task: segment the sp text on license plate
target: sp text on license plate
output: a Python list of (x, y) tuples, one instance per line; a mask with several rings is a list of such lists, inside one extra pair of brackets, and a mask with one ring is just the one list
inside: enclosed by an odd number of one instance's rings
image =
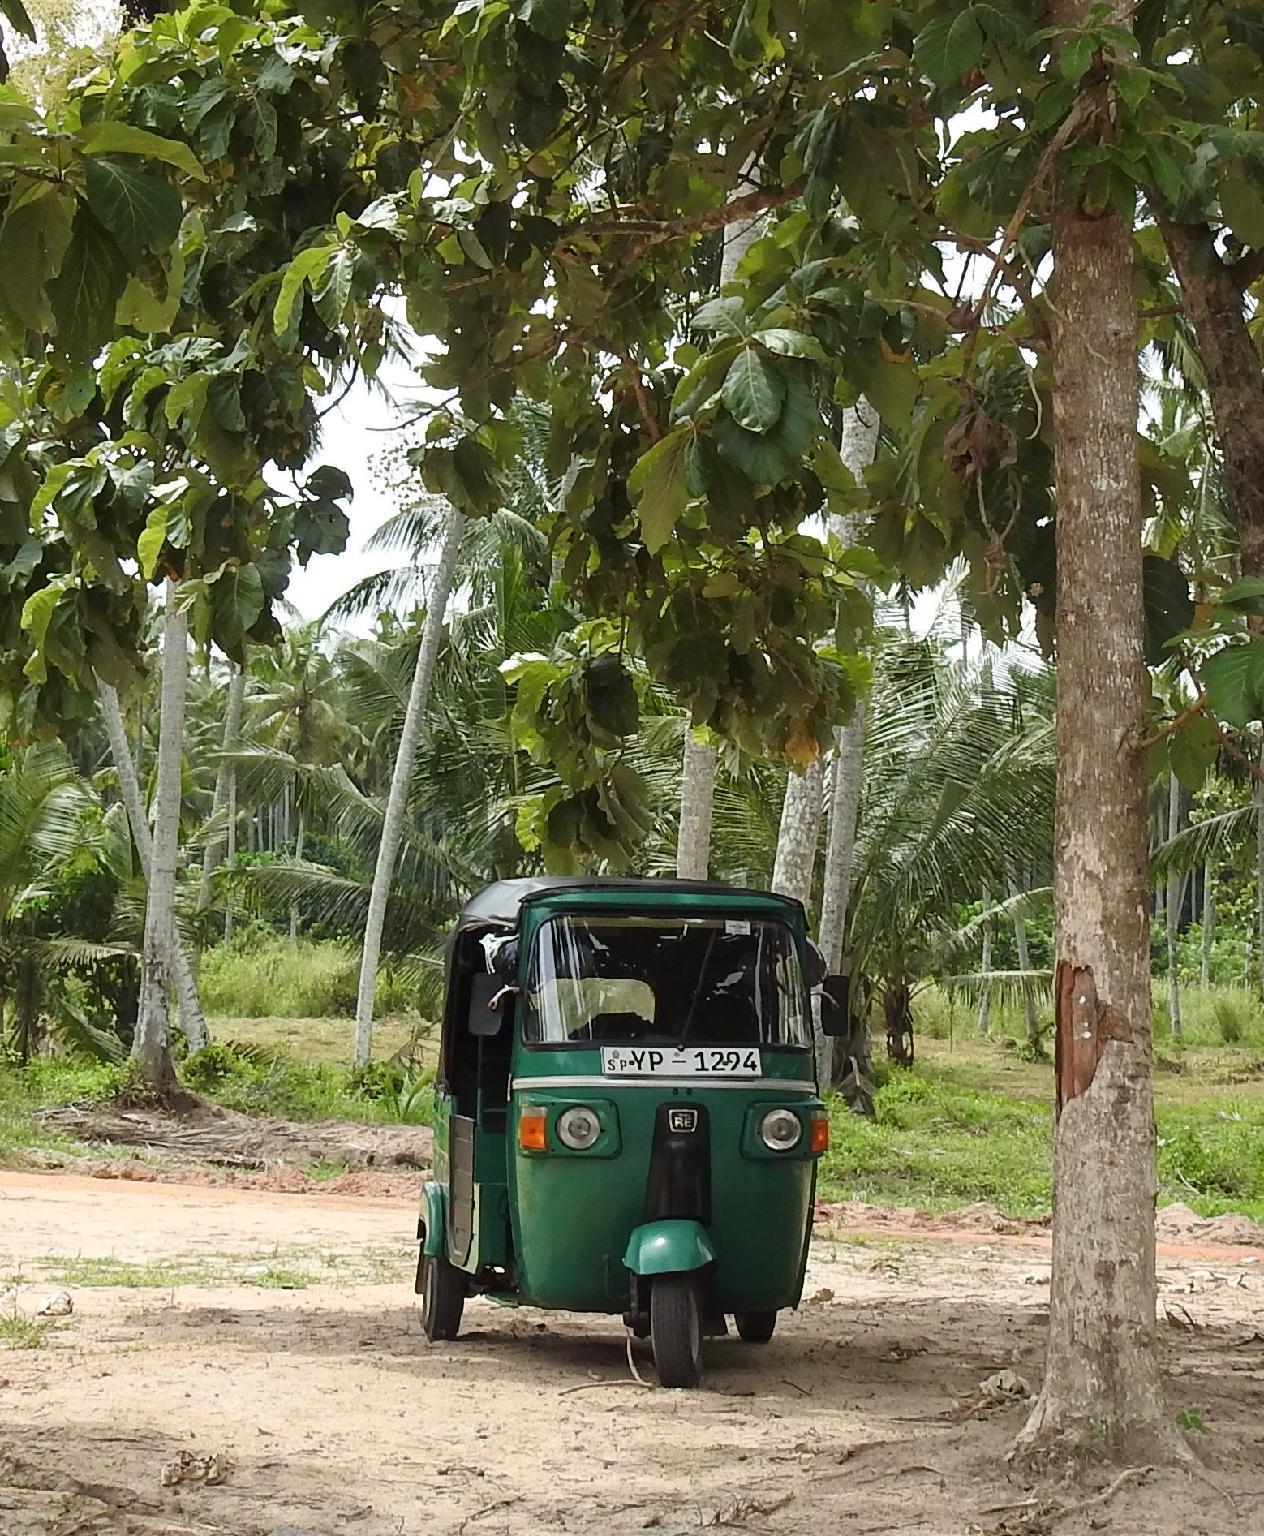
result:
[(756, 1048), (619, 1046), (602, 1048), (602, 1073), (612, 1076), (698, 1076), (758, 1077), (761, 1073), (760, 1051)]

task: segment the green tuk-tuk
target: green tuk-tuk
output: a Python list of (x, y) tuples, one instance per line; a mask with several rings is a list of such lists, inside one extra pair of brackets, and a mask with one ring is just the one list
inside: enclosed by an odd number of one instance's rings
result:
[(809, 986), (822, 979), (799, 902), (764, 892), (664, 879), (532, 878), (496, 882), (470, 900), (452, 934), (436, 1094), (438, 1112), (434, 1174), (423, 1190), (417, 1283), (424, 1329), (431, 1341), (456, 1337), (467, 1295), (556, 1309), (619, 1314), (638, 1337), (650, 1337), (661, 1384), (678, 1388), (697, 1384), (703, 1335), (725, 1334), (730, 1314), (743, 1341), (766, 1342), (780, 1309), (797, 1306), (802, 1291), (818, 1160), (828, 1144), (828, 1119), (815, 1082)]

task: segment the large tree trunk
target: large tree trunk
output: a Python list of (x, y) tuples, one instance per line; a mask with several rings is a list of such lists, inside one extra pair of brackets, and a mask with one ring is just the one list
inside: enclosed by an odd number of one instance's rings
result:
[[(687, 727), (683, 752), (680, 810), (677, 846), (677, 874), (680, 879), (706, 880), (709, 872), (712, 807), (718, 755), (716, 747), (700, 740)], [(720, 277), (721, 289), (733, 281), (741, 259), (759, 235), (763, 222), (763, 213), (757, 213), (724, 227)], [(738, 198), (756, 187), (750, 175), (752, 166), (748, 161), (731, 195)]]
[[(134, 763), (129, 751), (123, 714), (115, 689), (102, 682), (98, 682), (103, 720), (119, 780), (121, 794), (137, 854), (147, 885), (151, 880), (153, 840)], [(174, 903), (171, 935), (173, 975), (189, 1051), (198, 1050), (208, 1042), (209, 1036), (192, 966), (174, 923)]]
[[(1131, 230), (1112, 208), (1091, 217), (1081, 209), (1075, 182), (1059, 181), (1052, 223), (1055, 283), (1051, 297), (1057, 512), (1057, 772), (1054, 888), (1057, 937), (1055, 981), (1057, 1125), (1055, 1134), (1053, 1256), (1048, 1347), (1043, 1387), (1019, 1441), (1027, 1453), (1178, 1454), (1182, 1444), (1165, 1411), (1157, 1354), (1154, 1230), (1156, 1152), (1151, 1073), (1147, 907), (1147, 796), (1142, 749), (1147, 691), (1143, 658), (1142, 507), (1136, 449), (1139, 389)], [(1091, 0), (1063, 0), (1052, 18), (1061, 25), (1079, 26), (1089, 14)]]
[(173, 978), (173, 944), (181, 798), (181, 771), (187, 666), (187, 618), (176, 604), (174, 583), (166, 582), (166, 619), (162, 649), (162, 682), (154, 822), (143, 947), (143, 963), (139, 1008), (132, 1053), (147, 1082), (161, 1095), (174, 1094), (178, 1088), (170, 1051), (169, 986)]
[[(1180, 873), (1174, 869), (1169, 872), (1166, 882), (1166, 934), (1169, 1014), (1171, 1034), (1175, 1040), (1182, 1036), (1179, 983), (1178, 952), (1179, 927), (1182, 905), (1182, 881)], [(1175, 837), (1180, 831), (1181, 809), (1181, 784), (1175, 774), (1169, 774), (1168, 839)]]
[(1221, 455), (1221, 471), (1227, 495), (1226, 511), (1238, 534), (1244, 575), (1264, 575), (1264, 377), (1259, 354), (1247, 326), (1244, 284), (1259, 273), (1256, 261), (1240, 270), (1222, 260), (1210, 229), (1204, 224), (1187, 225), (1160, 215), (1159, 223), (1181, 290), (1186, 312), (1193, 324), (1204, 369)]
[[(240, 733), (246, 685), (245, 668), (235, 667), (230, 678), (222, 739), (222, 753), (227, 754), (236, 749)], [(213, 873), (221, 858), (223, 843), (218, 835), (207, 842), (203, 852), (203, 863), (198, 898), (198, 910), (203, 911), (211, 902)], [(235, 802), (235, 767), (223, 758), (217, 768), (212, 804), (212, 815), (227, 806), (231, 795)]]
[(806, 909), (810, 906), (818, 850), (823, 788), (823, 764), (819, 758), (800, 774), (791, 773), (788, 778), (782, 811), (772, 884), (772, 891), (798, 899)]
[(392, 775), (366, 920), (357, 1002), (355, 1065), (364, 1068), (371, 1059), (375, 994), (387, 905), (404, 826), (408, 790), (430, 686), (442, 638), (447, 606), (456, 571), (465, 523), (464, 515), (452, 507), (448, 514), (441, 553), (428, 596), (422, 636)]

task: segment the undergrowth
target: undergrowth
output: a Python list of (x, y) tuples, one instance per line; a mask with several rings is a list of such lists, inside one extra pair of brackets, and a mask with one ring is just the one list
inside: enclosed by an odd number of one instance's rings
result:
[[(288, 938), (260, 928), (245, 928), (230, 941), (207, 950), (202, 956), (197, 983), (206, 1014), (246, 1018), (307, 1018), (344, 1017), (355, 1013), (359, 965), (359, 951), (335, 941), (318, 941), (300, 937), (293, 946)], [(376, 1006), (379, 1013), (404, 1012), (417, 1004), (413, 993), (384, 967), (378, 982)]]

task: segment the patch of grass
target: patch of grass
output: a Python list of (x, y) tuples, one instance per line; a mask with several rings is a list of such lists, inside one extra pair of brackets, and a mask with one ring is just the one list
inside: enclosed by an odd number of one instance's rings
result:
[(0, 1314), (0, 1343), (12, 1350), (31, 1350), (43, 1347), (48, 1335), (57, 1330), (59, 1324), (53, 1320), (29, 1317), (20, 1313), (15, 1307), (9, 1312)]
[(247, 1114), (272, 1115), (298, 1121), (348, 1120), (384, 1123), (430, 1124), (433, 1112), (433, 1093), (429, 1074), (388, 1062), (375, 1062), (362, 1071), (329, 1065), (297, 1063), (283, 1056), (235, 1041), (216, 1041), (187, 1059), (180, 1073), (190, 1088), (225, 1106)]
[(48, 1280), (68, 1287), (87, 1288), (106, 1288), (164, 1289), (209, 1283), (206, 1267), (170, 1260), (128, 1261), (110, 1257), (77, 1257), (51, 1257), (45, 1261), (45, 1273)]
[[(203, 954), (199, 976), (199, 988), (206, 1013), (245, 1018), (285, 1018), (306, 1019), (347, 1017), (355, 1013), (360, 955), (353, 947), (337, 942), (300, 938), (293, 946), (287, 938), (264, 929), (245, 928), (229, 942), (211, 948)], [(377, 1007), (385, 1014), (402, 1013), (415, 1007), (418, 1000), (385, 969), (379, 979)]]
[[(839, 1099), (832, 1104), (831, 1147), (819, 1170), (822, 1197), (943, 1211), (985, 1199), (1014, 1217), (1039, 1217), (1050, 1209), (1052, 1144), (1052, 1070), (1049, 1064), (1024, 1061), (998, 1043), (969, 1038), (959, 1043), (919, 1040), (919, 1063), (912, 1071), (891, 1070), (877, 1091), (875, 1120), (856, 1118)], [(1206, 1217), (1234, 1210), (1264, 1222), (1264, 1160), (1257, 1149), (1264, 1144), (1264, 1068), (1226, 1093), (1223, 1080), (1227, 1065), (1236, 1063), (1240, 1078), (1259, 1054), (1186, 1045), (1181, 1074), (1156, 1077), (1160, 1204), (1181, 1200)]]
[(312, 1283), (312, 1279), (307, 1273), (281, 1265), (271, 1265), (251, 1277), (248, 1283), (264, 1288), (287, 1289), (303, 1289)]
[(323, 1160), (308, 1165), (304, 1170), (308, 1178), (318, 1183), (329, 1182), (347, 1172), (347, 1164), (334, 1160)]

